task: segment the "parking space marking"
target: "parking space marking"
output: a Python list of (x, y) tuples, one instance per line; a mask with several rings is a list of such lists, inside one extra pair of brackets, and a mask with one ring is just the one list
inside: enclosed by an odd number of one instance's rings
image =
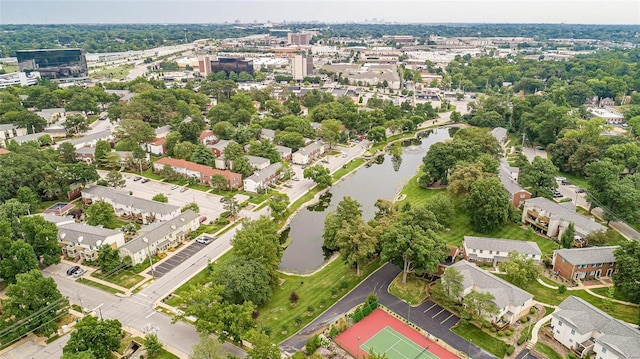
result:
[(432, 316), (432, 318), (434, 318), (438, 315), (445, 311), (444, 307), (443, 310), (442, 308), (439, 312)]
[(438, 305), (434, 303), (434, 304), (427, 309), (422, 312), (425, 313), (430, 310), (434, 307), (435, 307)]
[(445, 324), (443, 323), (450, 319), (453, 315), (454, 314), (450, 314), (447, 318), (440, 322), (440, 324)]

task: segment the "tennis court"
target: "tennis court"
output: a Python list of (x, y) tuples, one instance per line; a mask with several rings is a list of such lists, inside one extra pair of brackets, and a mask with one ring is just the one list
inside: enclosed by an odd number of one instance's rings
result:
[(439, 359), (438, 357), (428, 351), (429, 345), (427, 344), (424, 348), (409, 339), (393, 329), (387, 326), (359, 347), (370, 355), (372, 351), (378, 354), (386, 353), (388, 358), (407, 359)]

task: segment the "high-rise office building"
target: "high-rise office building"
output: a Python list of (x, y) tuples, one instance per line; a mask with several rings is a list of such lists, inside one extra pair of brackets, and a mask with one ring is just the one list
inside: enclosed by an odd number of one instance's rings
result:
[(292, 71), (293, 79), (297, 81), (303, 80), (305, 76), (310, 76), (313, 71), (313, 57), (308, 55), (297, 54), (294, 58), (292, 64)]
[(211, 72), (215, 72), (224, 71), (228, 73), (233, 72), (238, 73), (242, 72), (246, 72), (250, 74), (254, 74), (253, 64), (253, 60), (242, 58), (220, 57), (216, 60), (211, 61)]
[(80, 49), (40, 49), (38, 50), (22, 50), (16, 51), (16, 55), (20, 71), (28, 73), (36, 71), (40, 73), (41, 76), (60, 81), (71, 81), (88, 78), (88, 68), (84, 50)]
[(287, 34), (288, 42), (288, 44), (293, 45), (308, 45), (314, 35), (311, 33), (291, 33), (291, 32)]

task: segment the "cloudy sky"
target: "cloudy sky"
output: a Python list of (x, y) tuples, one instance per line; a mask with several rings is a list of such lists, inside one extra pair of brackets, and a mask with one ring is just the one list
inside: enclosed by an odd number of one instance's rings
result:
[(239, 21), (244, 22), (320, 21), (325, 22), (362, 22), (373, 19), (395, 22), (432, 23), (551, 23), (610, 24), (640, 24), (640, 0), (505, 0), (497, 1), (475, 0), (320, 0), (292, 0), (284, 1), (262, 0), (90, 0), (0, 0), (0, 24), (31, 23), (219, 23)]

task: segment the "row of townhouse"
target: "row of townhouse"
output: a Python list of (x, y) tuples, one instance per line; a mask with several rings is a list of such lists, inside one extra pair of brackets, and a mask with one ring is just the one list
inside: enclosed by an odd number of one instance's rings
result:
[(600, 231), (606, 231), (606, 227), (575, 212), (575, 207), (570, 202), (560, 203), (541, 197), (536, 197), (525, 201), (521, 221), (525, 224), (529, 225), (538, 232), (548, 237), (555, 238), (560, 238), (570, 223), (574, 223), (576, 236), (584, 239), (589, 233)]
[(295, 152), (292, 155), (292, 162), (295, 164), (304, 165), (308, 164), (322, 155), (325, 151), (325, 145), (321, 141), (317, 141), (311, 143)]
[(495, 315), (489, 315), (486, 319), (497, 327), (501, 328), (514, 323), (522, 317), (527, 315), (533, 304), (533, 295), (506, 281), (488, 272), (465, 260), (460, 260), (446, 269), (455, 268), (463, 275), (462, 290), (459, 300), (462, 301), (470, 292), (487, 292), (493, 295), (493, 302), (499, 310)]
[(534, 242), (505, 239), (489, 238), (469, 236), (464, 236), (463, 245), (463, 255), (466, 261), (472, 262), (490, 264), (495, 267), (500, 263), (508, 260), (509, 253), (514, 252), (522, 254), (527, 258), (532, 259), (536, 264), (540, 264), (542, 253), (538, 245)]
[[(76, 150), (76, 160), (90, 164), (95, 163), (95, 147), (82, 147)], [(120, 165), (123, 166), (129, 163), (138, 163), (134, 161), (133, 152), (129, 151), (111, 151), (118, 155)], [(148, 163), (150, 159), (149, 153), (146, 153), (143, 162)]]
[(115, 249), (119, 248), (125, 244), (124, 234), (122, 231), (87, 225), (87, 224), (75, 222), (58, 226), (58, 241), (61, 246), (62, 254), (70, 258), (94, 261), (98, 259), (98, 252), (101, 246), (108, 245)]
[(640, 332), (635, 326), (612, 317), (584, 300), (575, 296), (570, 296), (559, 304), (558, 309), (552, 314), (551, 327), (554, 339), (577, 354), (581, 358), (589, 357), (600, 359), (624, 359), (640, 358)]
[(227, 180), (227, 187), (230, 189), (243, 189), (242, 175), (230, 171), (215, 169), (209, 166), (202, 165), (187, 161), (164, 157), (153, 163), (154, 171), (159, 172), (166, 166), (170, 167), (177, 173), (187, 178), (194, 178), (198, 180), (201, 185), (210, 185), (211, 179), (214, 176), (219, 175), (223, 177)]
[(277, 162), (257, 171), (253, 175), (243, 180), (244, 190), (253, 193), (257, 193), (261, 190), (265, 189), (271, 185), (275, 184), (280, 180), (282, 176), (280, 171), (282, 167), (281, 163)]
[(594, 247), (565, 249), (555, 250), (552, 257), (553, 271), (562, 277), (571, 280), (582, 280), (599, 279), (603, 277), (609, 277), (618, 272), (616, 259), (614, 253), (620, 246), (608, 246), (604, 247)]
[(82, 191), (81, 194), (84, 204), (89, 205), (96, 202), (104, 201), (108, 203), (113, 207), (115, 212), (118, 216), (132, 218), (138, 220), (144, 224), (152, 223), (156, 221), (166, 221), (173, 218), (180, 213), (180, 207), (151, 200), (144, 199), (130, 195), (130, 193), (103, 186), (95, 185)]
[(191, 232), (196, 230), (200, 227), (199, 215), (191, 210), (180, 213), (173, 218), (165, 222), (153, 224), (142, 228), (138, 231), (138, 235), (125, 244), (119, 247), (119, 254), (122, 259), (129, 257), (133, 265), (142, 263), (149, 258), (149, 255), (153, 255), (167, 251), (170, 248), (175, 247), (186, 239)]

